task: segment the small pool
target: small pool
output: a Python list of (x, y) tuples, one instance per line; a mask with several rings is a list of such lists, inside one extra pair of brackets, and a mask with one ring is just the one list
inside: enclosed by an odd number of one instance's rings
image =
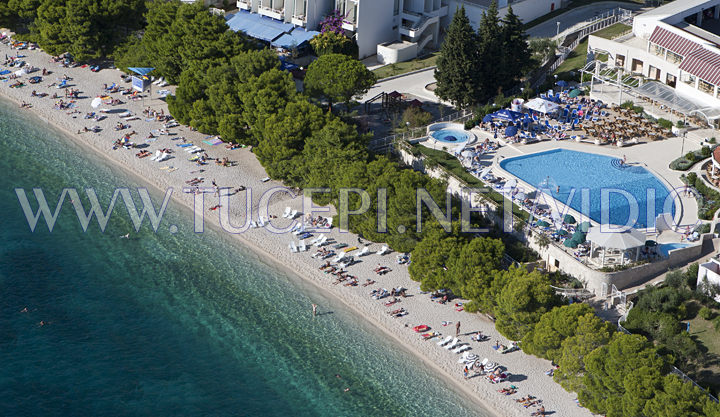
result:
[(598, 223), (624, 225), (635, 218), (634, 228), (648, 228), (648, 217), (652, 223), (659, 214), (669, 212), (674, 216), (675, 212), (675, 202), (665, 200), (670, 194), (669, 189), (652, 173), (640, 165), (624, 164), (617, 158), (603, 155), (559, 149), (505, 159), (499, 163), (501, 167), (515, 176), (550, 195), (558, 201), (587, 216)]
[(658, 247), (659, 251), (663, 257), (667, 257), (669, 256), (669, 252), (673, 250), (687, 247), (692, 246), (692, 244), (684, 243), (667, 243), (665, 244), (659, 244)]
[(470, 135), (466, 132), (461, 130), (453, 129), (443, 129), (441, 130), (435, 131), (430, 134), (431, 137), (440, 142), (451, 144), (460, 144), (466, 142), (470, 139)]

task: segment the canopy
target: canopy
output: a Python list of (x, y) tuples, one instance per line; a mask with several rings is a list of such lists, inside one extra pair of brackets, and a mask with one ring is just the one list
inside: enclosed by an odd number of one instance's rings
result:
[(586, 238), (595, 244), (606, 248), (621, 249), (629, 249), (644, 246), (646, 241), (646, 236), (641, 232), (635, 229), (631, 229), (624, 231), (615, 231), (601, 230), (601, 227), (591, 227)]
[(102, 103), (102, 98), (100, 97), (96, 97), (92, 100), (91, 105), (92, 106), (90, 107), (95, 108), (99, 107)]
[(560, 80), (556, 82), (557, 85), (561, 87), (567, 87), (568, 85), (568, 83), (567, 82), (563, 80)]
[(144, 67), (128, 67), (128, 69), (132, 71), (141, 76), (145, 76), (154, 70), (156, 68)]
[(574, 89), (567, 95), (571, 98), (575, 98), (581, 95), (582, 93), (583, 92), (579, 89)]
[(551, 225), (547, 222), (543, 220), (541, 220), (537, 222), (537, 226), (542, 227), (547, 227)]
[(479, 177), (482, 178), (488, 175), (492, 169), (492, 166), (489, 166), (485, 168), (480, 172)]
[(291, 24), (285, 23), (253, 13), (241, 10), (232, 17), (226, 21), (231, 30), (245, 32), (248, 36), (268, 42), (278, 39), (283, 34), (291, 32), (294, 26)]
[(566, 214), (563, 219), (564, 222), (569, 224), (573, 224), (576, 223), (576, 219), (571, 215), (570, 214)]
[(517, 126), (508, 126), (505, 130), (505, 136), (514, 136), (518, 133), (518, 129)]
[(521, 118), (524, 115), (521, 113), (505, 109), (503, 109), (496, 112), (491, 115), (493, 118), (498, 119), (514, 122)]
[(483, 123), (491, 122), (493, 120), (493, 116), (490, 114), (488, 114), (484, 116), (482, 120)]
[(525, 107), (532, 110), (545, 114), (555, 112), (559, 108), (559, 104), (540, 98), (536, 97), (526, 103), (525, 102)]
[(320, 33), (316, 31), (307, 31), (302, 28), (296, 28), (290, 33), (284, 34), (278, 38), (271, 42), (271, 46), (275, 47), (279, 47), (288, 50), (298, 47), (308, 42), (315, 36)]
[(566, 231), (567, 230), (561, 229), (557, 231), (557, 234), (560, 236), (564, 236), (568, 235), (568, 232)]

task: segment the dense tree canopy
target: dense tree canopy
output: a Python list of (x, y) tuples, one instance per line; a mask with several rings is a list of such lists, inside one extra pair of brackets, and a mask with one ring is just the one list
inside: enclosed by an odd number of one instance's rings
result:
[(479, 57), (477, 53), (477, 46), (478, 42), (477, 35), (471, 27), (463, 5), (455, 13), (453, 19), (448, 27), (445, 39), (442, 45), (435, 72), (435, 76), (437, 83), (435, 94), (442, 99), (450, 101), (455, 106), (465, 108), (478, 102), (479, 73), (478, 69), (480, 65)]
[(341, 54), (327, 54), (321, 56), (309, 65), (304, 81), (305, 89), (311, 96), (328, 98), (331, 108), (333, 103), (343, 101), (348, 109), (352, 97), (365, 93), (375, 82), (375, 75), (364, 66), (360, 61)]
[(582, 303), (576, 303), (566, 306), (556, 307), (549, 312), (542, 315), (539, 321), (530, 332), (526, 334), (522, 341), (523, 350), (534, 355), (558, 362), (562, 354), (562, 344), (564, 340), (575, 335), (579, 322), (580, 317), (587, 315), (594, 315), (594, 312), (589, 305)]
[(512, 340), (521, 340), (540, 319), (541, 315), (558, 305), (560, 301), (551, 287), (548, 277), (536, 271), (533, 271), (510, 281), (501, 291), (496, 310), (496, 328), (502, 334)]
[(343, 34), (332, 31), (326, 31), (315, 36), (310, 40), (310, 44), (316, 56), (320, 56), (328, 54), (343, 54), (356, 59), (358, 55), (358, 46), (354, 41)]
[(8, 0), (0, 4), (0, 23), (19, 32), (20, 36), (36, 42), (47, 52), (55, 55), (68, 52), (80, 61), (108, 56), (133, 31), (141, 28), (146, 5), (144, 0)]

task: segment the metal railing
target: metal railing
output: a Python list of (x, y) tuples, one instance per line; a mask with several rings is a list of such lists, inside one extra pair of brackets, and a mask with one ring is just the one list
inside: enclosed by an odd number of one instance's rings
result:
[[(382, 153), (394, 150), (395, 144), (399, 141), (407, 141), (421, 138), (427, 136), (427, 126), (414, 128), (407, 131), (371, 140), (368, 145), (370, 149), (375, 152)], [(450, 114), (434, 121), (431, 124), (442, 122), (454, 122), (463, 123), (473, 116), (472, 110), (461, 110), (461, 111)]]

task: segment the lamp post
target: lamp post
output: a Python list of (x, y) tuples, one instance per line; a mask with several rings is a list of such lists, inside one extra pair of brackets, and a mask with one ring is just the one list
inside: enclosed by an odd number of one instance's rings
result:
[(686, 136), (687, 132), (685, 131), (683, 132), (682, 141), (680, 157), (682, 157), (684, 152), (684, 143)]
[(560, 31), (560, 26), (561, 22), (559, 21), (556, 22), (557, 25), (556, 36), (558, 36)]

